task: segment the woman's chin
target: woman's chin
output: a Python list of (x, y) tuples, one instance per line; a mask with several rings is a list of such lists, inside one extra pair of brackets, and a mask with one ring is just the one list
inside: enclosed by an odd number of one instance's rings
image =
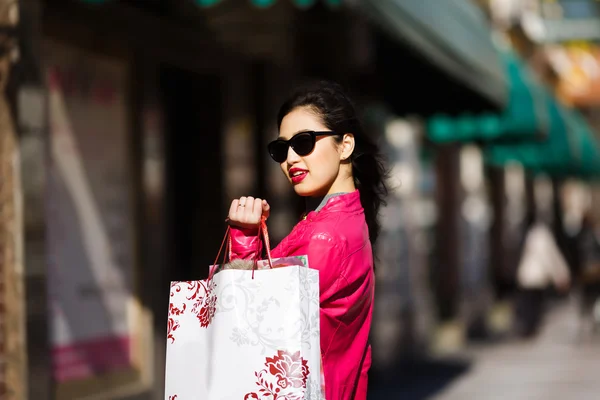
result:
[(321, 197), (325, 195), (326, 191), (325, 189), (325, 191), (320, 188), (311, 187), (311, 186), (302, 183), (300, 184), (294, 185), (294, 191), (295, 191), (297, 195), (304, 197)]
[(315, 192), (314, 188), (311, 188), (310, 186), (303, 183), (300, 183), (293, 186), (295, 192), (300, 196), (304, 197), (308, 197), (313, 196)]
[(308, 196), (310, 196), (312, 191), (300, 184), (301, 185), (294, 185), (294, 190), (297, 195), (305, 197)]

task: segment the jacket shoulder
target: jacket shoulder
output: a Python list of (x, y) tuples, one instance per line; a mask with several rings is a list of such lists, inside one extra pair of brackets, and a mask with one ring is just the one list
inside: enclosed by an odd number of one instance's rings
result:
[(342, 239), (344, 236), (343, 232), (340, 228), (340, 220), (339, 216), (332, 217), (328, 216), (327, 218), (319, 219), (311, 222), (310, 236), (321, 236), (325, 239)]
[(330, 246), (338, 248), (340, 251), (344, 251), (347, 247), (348, 243), (346, 232), (341, 227), (339, 221), (339, 217), (332, 218), (327, 218), (320, 220), (314, 221), (311, 228), (307, 234), (309, 240), (329, 244)]

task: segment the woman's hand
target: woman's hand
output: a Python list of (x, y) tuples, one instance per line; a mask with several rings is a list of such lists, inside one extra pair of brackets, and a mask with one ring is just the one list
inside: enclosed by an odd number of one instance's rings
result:
[(230, 225), (245, 229), (251, 229), (256, 228), (259, 226), (262, 217), (268, 218), (270, 207), (266, 200), (263, 200), (259, 198), (247, 197), (246, 196), (233, 200), (229, 212), (228, 218)]

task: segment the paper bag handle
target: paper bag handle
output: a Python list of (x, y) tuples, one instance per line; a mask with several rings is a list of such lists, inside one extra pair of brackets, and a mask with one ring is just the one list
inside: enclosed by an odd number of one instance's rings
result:
[[(265, 244), (265, 249), (269, 266), (272, 270), (273, 264), (271, 254), (271, 249), (269, 236), (266, 222), (266, 218), (264, 216), (261, 218), (260, 229), (262, 232), (263, 237)], [(230, 250), (231, 252), (231, 247)]]
[[(260, 239), (261, 233), (264, 240), (267, 258), (271, 270), (273, 267), (268, 229), (266, 223), (266, 219), (263, 215), (259, 225), (258, 236), (259, 240), (257, 246), (257, 254), (252, 271), (254, 276), (255, 267), (260, 257)], [(228, 225), (222, 242), (214, 263), (215, 268), (212, 269), (209, 274), (209, 281), (213, 277), (216, 272), (216, 268), (224, 246), (225, 248), (223, 263), (227, 263), (227, 260), (231, 261), (232, 257), (232, 243), (230, 226)], [(226, 222), (228, 222), (227, 218)]]

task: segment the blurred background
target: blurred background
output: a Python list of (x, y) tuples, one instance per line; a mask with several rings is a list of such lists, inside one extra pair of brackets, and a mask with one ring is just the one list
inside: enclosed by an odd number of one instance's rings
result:
[(373, 360), (369, 399), (599, 399), (600, 344), (595, 335), (600, 323), (600, 227), (600, 1), (589, 0), (0, 0), (0, 399), (163, 399), (168, 282), (204, 278), (221, 241), (231, 198), (248, 194), (269, 199), (273, 210), (268, 225), (275, 244), (291, 230), (303, 207), (265, 150), (277, 133), (275, 114), (285, 94), (304, 78), (328, 78), (344, 84), (359, 104), (370, 133), (376, 137), (389, 160), (391, 193), (382, 215), (384, 227), (378, 246), (376, 307), (372, 331)]

